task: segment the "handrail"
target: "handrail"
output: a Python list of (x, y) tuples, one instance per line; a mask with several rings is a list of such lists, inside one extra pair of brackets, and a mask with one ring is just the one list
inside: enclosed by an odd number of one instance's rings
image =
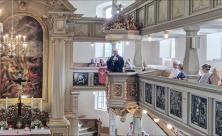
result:
[(162, 82), (166, 84), (175, 85), (183, 87), (195, 89), (204, 91), (212, 93), (214, 93), (222, 95), (222, 88), (218, 86), (214, 85), (201, 84), (196, 82), (190, 82), (182, 80), (172, 79), (171, 79), (167, 77), (158, 76), (148, 75), (138, 75), (138, 76), (140, 80), (140, 81), (149, 80), (158, 82)]

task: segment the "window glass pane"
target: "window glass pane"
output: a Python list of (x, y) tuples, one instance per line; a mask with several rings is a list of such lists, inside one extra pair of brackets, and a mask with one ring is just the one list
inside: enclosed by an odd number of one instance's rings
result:
[(163, 58), (170, 58), (171, 56), (171, 41), (169, 40), (164, 40), (160, 41), (160, 57)]
[(112, 44), (110, 43), (105, 43), (105, 57), (111, 57), (112, 53)]
[(175, 39), (171, 39), (171, 58), (175, 58)]
[(123, 56), (123, 42), (117, 42), (116, 45), (116, 49), (118, 50), (118, 54), (121, 56)]
[(111, 8), (107, 8), (105, 14), (107, 15), (105, 16), (107, 19), (112, 17), (112, 8), (110, 7)]
[(106, 111), (107, 110), (106, 99), (105, 92), (96, 92), (95, 97), (96, 97), (95, 100), (95, 106), (96, 104), (95, 109), (98, 110), (102, 110)]
[(212, 34), (208, 34), (207, 37), (207, 60), (217, 60), (222, 58), (221, 54), (222, 48), (221, 43), (222, 33), (216, 33)]
[(103, 57), (103, 52), (104, 48), (102, 47), (104, 47), (104, 43), (95, 43), (95, 56), (96, 58)]

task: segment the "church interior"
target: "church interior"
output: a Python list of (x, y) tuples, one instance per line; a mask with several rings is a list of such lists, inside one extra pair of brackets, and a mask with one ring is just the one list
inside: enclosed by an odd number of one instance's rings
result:
[(122, 136), (222, 136), (222, 0), (0, 0), (0, 136)]

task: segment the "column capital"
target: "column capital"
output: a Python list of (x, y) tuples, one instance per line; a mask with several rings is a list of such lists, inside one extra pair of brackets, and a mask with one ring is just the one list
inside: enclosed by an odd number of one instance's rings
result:
[(186, 31), (186, 36), (196, 36), (197, 35), (199, 30), (200, 30), (200, 27), (195, 25), (191, 26), (185, 26), (184, 29), (185, 33)]
[(195, 31), (199, 31), (200, 29), (200, 27), (196, 25), (192, 25), (194, 26), (185, 26), (184, 29), (185, 32)]

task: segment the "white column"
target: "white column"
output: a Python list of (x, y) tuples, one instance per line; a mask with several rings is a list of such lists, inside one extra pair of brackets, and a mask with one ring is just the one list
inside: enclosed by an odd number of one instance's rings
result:
[(53, 59), (54, 57), (53, 63), (52, 74), (53, 72), (52, 87), (52, 91), (51, 89), (52, 95), (52, 118), (63, 118), (64, 116), (64, 99), (65, 85), (64, 80), (65, 82), (65, 41), (64, 41), (61, 39), (55, 39), (51, 49), (53, 50)]
[(64, 101), (65, 85), (64, 80), (65, 82), (65, 40), (64, 42), (63, 38), (51, 38), (50, 40), (50, 44), (49, 51), (50, 51), (49, 55), (50, 65), (49, 69), (51, 77), (50, 76), (51, 84), (51, 91), (50, 89), (51, 95), (51, 116), (49, 124), (50, 128), (54, 134), (59, 134), (68, 135), (68, 131), (69, 121), (67, 120), (66, 119), (64, 115)]
[(198, 44), (200, 44), (198, 40), (199, 40), (197, 36), (198, 36), (198, 32), (200, 28), (197, 26), (186, 26), (188, 27), (184, 27), (184, 29), (186, 33), (186, 48), (184, 60), (184, 68), (185, 72), (189, 75), (197, 75), (199, 71), (199, 64), (198, 53), (198, 49), (200, 45)]
[(138, 40), (136, 40), (135, 43), (135, 47), (134, 60), (133, 61), (135, 66), (139, 68), (143, 67), (142, 66), (142, 60), (143, 62), (142, 57), (142, 50), (141, 52), (142, 46), (142, 41)]
[(74, 116), (73, 125), (73, 133), (74, 131), (73, 135), (76, 136), (80, 135), (79, 134), (79, 92), (75, 92), (74, 94), (73, 92), (73, 100), (74, 98), (73, 103), (74, 111), (73, 112)]
[(72, 103), (73, 103), (72, 100), (71, 91), (73, 86), (72, 85), (72, 77), (73, 75), (71, 67), (72, 67), (73, 61), (73, 41), (72, 39), (68, 39), (67, 41), (66, 39), (65, 48), (65, 112), (66, 114), (70, 114), (72, 111), (73, 106)]
[(68, 120), (69, 120), (70, 124), (69, 131), (69, 135), (76, 136), (78, 136), (78, 118), (79, 114), (78, 107), (78, 97), (79, 93), (72, 93), (72, 78), (73, 74), (72, 72), (73, 56), (73, 43), (72, 39), (68, 39), (67, 41), (66, 39), (65, 52), (65, 75), (66, 79), (65, 86), (65, 115)]
[(72, 93), (73, 104), (71, 105), (73, 105), (73, 109), (72, 114), (73, 115), (71, 119), (70, 117), (70, 135), (77, 136), (79, 135), (79, 125), (78, 127), (79, 121), (79, 117), (78, 119), (79, 115), (79, 108), (78, 104), (79, 98), (79, 92), (74, 92), (76, 93)]
[(142, 127), (142, 120), (141, 122), (142, 114), (140, 110), (138, 113), (135, 113), (133, 118), (134, 122), (134, 135), (136, 136), (140, 136), (141, 135)]
[(115, 131), (116, 133), (116, 117), (115, 113), (113, 113), (110, 109), (109, 114), (109, 136), (114, 136), (116, 135)]

